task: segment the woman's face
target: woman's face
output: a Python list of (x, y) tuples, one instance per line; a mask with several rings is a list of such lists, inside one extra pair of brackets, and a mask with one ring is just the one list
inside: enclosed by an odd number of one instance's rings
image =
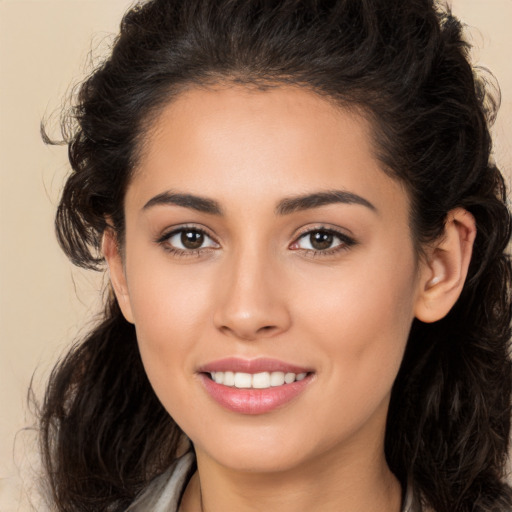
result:
[(333, 456), (340, 460), (381, 451), (390, 391), (400, 365), (418, 297), (420, 265), (414, 253), (409, 224), (408, 196), (401, 185), (385, 174), (372, 152), (368, 123), (361, 116), (336, 107), (308, 90), (286, 87), (258, 91), (236, 86), (189, 90), (165, 108), (148, 133), (141, 160), (125, 197), (126, 241), (123, 274), (118, 280), (118, 296), (126, 317), (135, 324), (142, 358), (149, 378), (160, 401), (193, 442), (198, 456), (236, 470), (271, 471), (288, 469)]

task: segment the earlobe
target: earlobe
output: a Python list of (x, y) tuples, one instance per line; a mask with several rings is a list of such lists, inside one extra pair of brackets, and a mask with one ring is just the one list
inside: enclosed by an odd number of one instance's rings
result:
[(133, 323), (133, 318), (127, 283), (122, 258), (119, 249), (118, 241), (114, 229), (109, 227), (104, 230), (102, 242), (102, 250), (109, 269), (110, 279), (115, 295), (121, 310), (125, 318), (128, 322)]
[(448, 213), (443, 236), (428, 249), (425, 261), (421, 265), (419, 289), (415, 310), (415, 317), (424, 322), (434, 322), (446, 316), (461, 294), (467, 275), (472, 253), (473, 245), (476, 235), (476, 226), (474, 216), (463, 208), (457, 208)]

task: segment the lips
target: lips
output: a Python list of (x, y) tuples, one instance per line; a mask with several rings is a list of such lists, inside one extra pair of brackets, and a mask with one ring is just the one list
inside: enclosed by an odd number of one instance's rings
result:
[(263, 372), (271, 372), (278, 371), (286, 373), (307, 373), (313, 370), (308, 368), (283, 362), (275, 359), (267, 358), (261, 358), (250, 360), (232, 357), (233, 358), (226, 358), (209, 363), (200, 367), (198, 371), (206, 373), (221, 371), (243, 372), (253, 374)]
[(199, 368), (200, 379), (208, 395), (216, 402), (224, 408), (233, 412), (244, 414), (261, 414), (268, 413), (285, 405), (295, 399), (305, 390), (312, 380), (314, 372), (307, 368), (282, 362), (277, 360), (263, 358), (252, 360), (233, 358), (228, 358), (209, 363)]

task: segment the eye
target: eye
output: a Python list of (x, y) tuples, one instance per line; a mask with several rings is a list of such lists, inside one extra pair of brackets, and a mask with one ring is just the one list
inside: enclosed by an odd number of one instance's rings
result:
[(161, 242), (164, 243), (170, 249), (187, 252), (196, 251), (207, 248), (215, 248), (219, 246), (215, 241), (202, 230), (195, 228), (180, 228), (167, 235), (163, 236)]
[(324, 229), (318, 229), (309, 231), (298, 238), (297, 241), (292, 244), (291, 249), (299, 249), (318, 252), (329, 252), (343, 249), (353, 245), (355, 242), (350, 238), (345, 235), (336, 232), (332, 230)]

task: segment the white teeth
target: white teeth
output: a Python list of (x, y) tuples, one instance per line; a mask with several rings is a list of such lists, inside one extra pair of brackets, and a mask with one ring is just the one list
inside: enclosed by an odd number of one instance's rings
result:
[(284, 377), (284, 380), (286, 384), (289, 384), (295, 381), (295, 374), (293, 373), (286, 373)]
[(258, 389), (262, 389), (269, 388), (270, 386), (270, 374), (267, 372), (261, 372), (263, 373), (258, 373), (253, 375), (252, 378), (252, 387)]
[(211, 372), (212, 379), (218, 384), (222, 384), (226, 386), (248, 389), (248, 388), (261, 389), (266, 389), (270, 387), (275, 387), (303, 380), (307, 375), (307, 373), (301, 373), (297, 374), (290, 372), (286, 373), (282, 372), (262, 372), (254, 374), (239, 372), (233, 372), (229, 371)]
[(240, 388), (251, 388), (252, 386), (252, 375), (248, 373), (236, 372), (234, 376), (235, 383), (234, 381), (234, 383), (235, 387)]
[(270, 385), (273, 386), (280, 386), (284, 384), (285, 382), (285, 374), (282, 372), (272, 372), (270, 375)]
[(223, 384), (227, 386), (234, 386), (235, 382), (235, 376), (234, 372), (229, 371), (225, 371), (227, 372), (224, 372), (224, 379)]

